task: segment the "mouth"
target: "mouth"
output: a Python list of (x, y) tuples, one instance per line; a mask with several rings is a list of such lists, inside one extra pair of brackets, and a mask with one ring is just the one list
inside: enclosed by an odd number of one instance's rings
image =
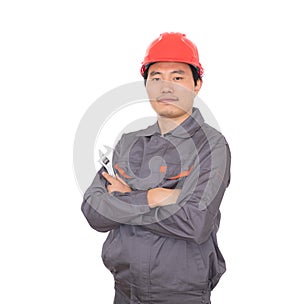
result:
[(161, 96), (157, 98), (156, 97), (156, 101), (162, 103), (171, 104), (169, 103), (174, 103), (178, 101), (178, 98), (173, 96)]

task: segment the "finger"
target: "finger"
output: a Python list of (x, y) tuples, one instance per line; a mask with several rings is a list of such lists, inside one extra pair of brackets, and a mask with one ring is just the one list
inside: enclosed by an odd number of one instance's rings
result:
[(109, 194), (110, 193), (112, 192), (111, 186), (107, 186), (107, 190)]
[(115, 180), (115, 178), (108, 174), (109, 173), (103, 172), (102, 175), (108, 182), (112, 184)]
[(117, 180), (121, 182), (123, 185), (128, 186), (128, 184), (121, 178), (120, 177), (117, 173), (116, 176)]

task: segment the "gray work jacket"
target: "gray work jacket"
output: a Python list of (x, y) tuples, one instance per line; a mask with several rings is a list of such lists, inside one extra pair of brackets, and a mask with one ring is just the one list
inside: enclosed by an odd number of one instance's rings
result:
[[(105, 265), (114, 276), (116, 289), (122, 292), (130, 303), (198, 303), (204, 294), (214, 288), (225, 271), (225, 262), (218, 247), (216, 235), (220, 220), (220, 204), (230, 180), (230, 152), (227, 142), (221, 133), (204, 122), (199, 110), (193, 107), (193, 113), (185, 121), (170, 132), (162, 136), (157, 123), (139, 131), (123, 134), (114, 150), (113, 165), (116, 172), (134, 191), (125, 193), (117, 192), (107, 193), (107, 183), (101, 174), (105, 168), (100, 169), (89, 188), (85, 191), (82, 210), (91, 227), (101, 232), (110, 231), (102, 250), (102, 258)], [(150, 209), (147, 202), (147, 190), (157, 187), (182, 190), (175, 204)]]

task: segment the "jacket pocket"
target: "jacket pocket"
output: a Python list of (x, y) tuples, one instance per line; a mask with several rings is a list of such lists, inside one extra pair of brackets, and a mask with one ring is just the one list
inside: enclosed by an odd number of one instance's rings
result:
[(168, 160), (165, 162), (165, 166), (160, 167), (160, 171), (165, 173), (165, 179), (170, 180), (177, 180), (188, 176), (191, 172), (193, 168), (193, 163), (190, 158), (181, 158), (183, 159), (173, 160)]
[(112, 270), (115, 259), (117, 257), (119, 250), (118, 251), (119, 234), (118, 232), (119, 228), (110, 231), (108, 236), (103, 245), (102, 250), (102, 259), (105, 266), (110, 270)]
[(197, 272), (197, 273), (201, 272), (202, 274), (205, 267), (204, 260), (201, 251), (201, 245), (198, 244), (193, 242), (187, 242), (188, 254), (187, 260), (189, 264), (189, 268), (191, 269), (195, 269)]
[(129, 274), (130, 267), (128, 251), (127, 250), (126, 237), (123, 232), (121, 226), (119, 228), (112, 230), (110, 234), (105, 242), (103, 246), (102, 253), (102, 258), (103, 262), (106, 267), (113, 275), (116, 281), (120, 282), (128, 281), (130, 277)]
[(158, 248), (152, 248), (153, 263), (151, 269), (151, 279), (152, 285), (156, 288), (160, 288), (166, 290), (171, 290), (175, 292), (184, 292), (190, 290), (196, 290), (203, 287), (203, 283), (207, 283), (207, 271), (198, 244), (192, 242), (181, 240), (165, 239), (160, 241), (164, 243)]
[(167, 180), (176, 180), (180, 179), (184, 177), (187, 177), (191, 172), (193, 168), (193, 166), (187, 169), (183, 169), (180, 165), (177, 165), (172, 171), (172, 173), (169, 173), (166, 177)]

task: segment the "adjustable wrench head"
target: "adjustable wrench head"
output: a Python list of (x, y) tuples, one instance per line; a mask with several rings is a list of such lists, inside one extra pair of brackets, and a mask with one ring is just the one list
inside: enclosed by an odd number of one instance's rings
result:
[(113, 149), (107, 146), (104, 146), (106, 150), (106, 151), (104, 154), (99, 148), (99, 157), (100, 157), (99, 161), (101, 165), (105, 167), (107, 171), (111, 176), (115, 176), (115, 174), (114, 170), (112, 166), (112, 163), (109, 157), (111, 153), (112, 155)]
[(110, 156), (112, 154), (113, 150), (111, 147), (104, 145), (104, 147), (106, 150), (106, 152), (105, 153), (100, 150), (99, 148), (98, 152), (99, 150), (99, 158), (100, 156), (99, 162), (102, 163), (102, 162), (106, 164), (108, 162), (109, 162), (108, 156)]

